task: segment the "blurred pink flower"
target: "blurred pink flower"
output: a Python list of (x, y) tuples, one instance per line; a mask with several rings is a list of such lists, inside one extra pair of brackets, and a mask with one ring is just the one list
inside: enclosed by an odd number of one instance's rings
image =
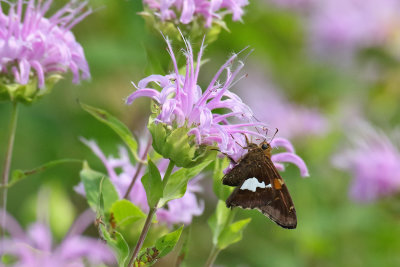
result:
[[(275, 86), (262, 75), (255, 71), (251, 71), (252, 75), (246, 83), (243, 83), (243, 88), (239, 88), (238, 94), (242, 97), (243, 100), (251, 106), (255, 116), (259, 120), (267, 122), (271, 129), (279, 129), (278, 136), (290, 139), (296, 139), (325, 134), (328, 130), (328, 122), (324, 116), (314, 108), (303, 106), (290, 102), (281, 91), (278, 91)], [(246, 91), (245, 88), (251, 88), (252, 91)]]
[(248, 4), (248, 0), (143, 0), (145, 6), (155, 11), (155, 15), (159, 17), (163, 21), (173, 21), (177, 20), (183, 24), (187, 24), (199, 17), (203, 17), (205, 21), (205, 27), (211, 27), (213, 20), (221, 20), (227, 14), (232, 14), (232, 19), (235, 21), (240, 20), (244, 12), (242, 8)]
[(397, 147), (398, 143), (394, 144), (384, 133), (378, 130), (374, 129), (369, 125), (365, 124), (361, 124), (358, 128), (356, 133), (352, 134), (352, 147), (348, 148), (334, 156), (333, 163), (336, 167), (350, 172), (354, 178), (350, 190), (350, 197), (357, 201), (364, 202), (374, 201), (379, 198), (391, 195), (400, 191), (400, 153)]
[[(190, 224), (192, 220), (193, 216), (198, 216), (202, 214), (204, 209), (204, 202), (197, 200), (195, 193), (201, 191), (201, 187), (197, 185), (198, 178), (195, 178), (189, 181), (185, 195), (181, 198), (172, 200), (167, 203), (167, 208), (159, 208), (156, 213), (158, 221), (169, 224), (168, 225), (181, 223)], [(111, 181), (117, 190), (121, 198), (124, 196), (136, 172), (136, 167), (131, 163), (127, 149), (124, 147), (119, 147), (119, 156), (117, 157), (110, 156), (107, 158), (103, 153), (95, 141), (83, 139), (80, 139), (97, 155), (104, 165)], [(129, 200), (140, 208), (146, 213), (150, 210), (147, 201), (146, 193), (140, 179), (145, 174), (145, 169), (142, 169), (129, 195)], [(168, 167), (168, 160), (161, 160), (157, 165), (162, 175)], [(79, 193), (83, 195), (85, 194), (84, 188), (82, 182), (74, 189)], [(121, 173), (117, 173), (117, 169), (121, 169)], [(145, 151), (140, 151), (140, 157), (144, 152)]]
[(400, 1), (396, 0), (383, 0), (379, 1), (373, 0), (325, 0), (323, 1), (315, 1), (309, 22), (312, 42), (319, 50), (329, 51), (333, 48), (347, 52), (353, 52), (355, 50), (373, 46), (391, 46), (394, 41), (398, 46), (398, 40), (400, 33)]
[[(51, 267), (58, 266), (63, 267), (104, 266), (104, 264), (111, 264), (115, 263), (115, 259), (109, 248), (102, 242), (96, 239), (79, 235), (77, 233), (67, 235), (59, 245), (55, 246), (53, 243), (52, 235), (48, 226), (45, 224), (37, 222), (31, 225), (26, 234), (19, 225), (10, 215), (6, 215), (7, 225), (10, 237), (6, 237), (0, 240), (0, 255), (8, 254), (14, 256), (16, 261), (11, 265), (6, 266), (25, 267)], [(91, 217), (91, 224), (94, 220), (94, 213)]]
[[(76, 41), (71, 29), (73, 27), (90, 13), (90, 9), (85, 11), (87, 2), (72, 1), (68, 3), (62, 8), (48, 18), (44, 17), (45, 13), (49, 10), (52, 0), (43, 0), (38, 1), (32, 0), (27, 1), (21, 0), (13, 1), (0, 0), (0, 74), (17, 83), (26, 85), (32, 76), (37, 77), (39, 88), (44, 88), (47, 75), (57, 73), (63, 73), (71, 69), (73, 76), (73, 83), (79, 82), (80, 78), (85, 79), (90, 78), (89, 68), (81, 45)], [(7, 9), (9, 5), (8, 14), (5, 14), (3, 8)]]

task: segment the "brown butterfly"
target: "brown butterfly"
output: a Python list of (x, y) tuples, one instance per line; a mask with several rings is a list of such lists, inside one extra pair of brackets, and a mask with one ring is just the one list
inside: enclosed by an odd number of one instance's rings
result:
[(227, 207), (240, 207), (246, 209), (257, 209), (273, 221), (283, 228), (292, 229), (296, 228), (297, 224), (296, 210), (286, 185), (273, 163), (271, 159), (271, 147), (269, 143), (264, 141), (258, 145), (254, 143), (250, 143), (246, 136), (247, 145), (244, 149), (248, 149), (248, 153), (244, 155), (233, 169), (223, 177), (223, 184), (230, 186), (237, 186), (226, 201)]

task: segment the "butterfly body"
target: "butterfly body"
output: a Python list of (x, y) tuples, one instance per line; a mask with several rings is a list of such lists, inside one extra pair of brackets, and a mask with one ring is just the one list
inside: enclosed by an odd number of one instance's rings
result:
[(247, 144), (248, 153), (244, 155), (234, 168), (223, 177), (223, 184), (236, 187), (226, 201), (227, 207), (240, 207), (246, 209), (257, 209), (276, 223), (282, 227), (290, 229), (296, 228), (297, 224), (297, 220), (295, 208), (287, 187), (273, 163), (271, 159), (271, 146), (265, 141), (259, 145), (252, 143)]

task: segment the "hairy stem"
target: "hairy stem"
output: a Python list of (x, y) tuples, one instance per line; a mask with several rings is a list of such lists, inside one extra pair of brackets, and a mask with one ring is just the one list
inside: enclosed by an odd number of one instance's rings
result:
[[(211, 250), (207, 260), (205, 264), (205, 267), (212, 267), (218, 255), (221, 251), (222, 250), (218, 248), (216, 244), (214, 244)], [(232, 222), (234, 218), (236, 213), (236, 209), (231, 209), (228, 215), (228, 218), (225, 223), (224, 228), (228, 227)]]
[(143, 163), (144, 160), (146, 160), (146, 157), (151, 146), (152, 142), (151, 138), (150, 137), (146, 147), (146, 148), (143, 154), (140, 159), (140, 161), (138, 161), (136, 171), (128, 188), (125, 194), (124, 195), (124, 199), (128, 199), (130, 193), (137, 179), (144, 164)]
[[(134, 262), (138, 255), (146, 237), (151, 225), (152, 219), (157, 210), (158, 202), (157, 202), (154, 207), (151, 207), (150, 209), (144, 225), (138, 241), (135, 248), (128, 265), (130, 267), (134, 266)], [(164, 175), (163, 182), (164, 188), (170, 176), (175, 165), (173, 161), (170, 161), (166, 171)]]
[(4, 213), (5, 214), (7, 206), (7, 197), (9, 177), (13, 149), (16, 130), (18, 114), (18, 107), (17, 102), (13, 102), (13, 104), (10, 125), (10, 130), (7, 149), (5, 157), (3, 173), (2, 174), (2, 195), (1, 199), (2, 203), (1, 206), (3, 211), (1, 217), (1, 221), (2, 235), (4, 234), (5, 224), (6, 222)]

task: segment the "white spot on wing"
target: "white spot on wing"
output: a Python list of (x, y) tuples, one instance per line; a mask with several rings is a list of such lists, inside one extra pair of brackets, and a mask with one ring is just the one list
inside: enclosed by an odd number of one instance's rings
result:
[(253, 192), (256, 192), (256, 189), (259, 188), (272, 188), (272, 186), (271, 184), (265, 185), (265, 182), (260, 183), (257, 178), (253, 177), (246, 180), (245, 181), (240, 188), (242, 190), (249, 190)]

